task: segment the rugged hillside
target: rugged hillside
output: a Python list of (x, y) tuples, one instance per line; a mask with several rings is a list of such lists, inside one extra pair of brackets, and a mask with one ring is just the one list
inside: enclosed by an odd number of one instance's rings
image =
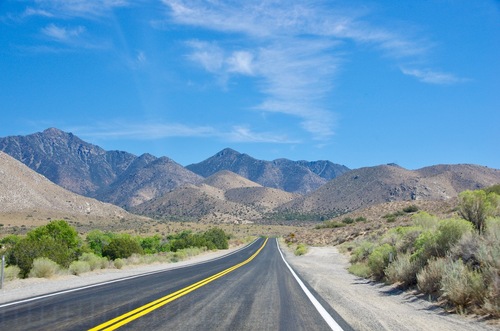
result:
[(212, 222), (233, 222), (240, 223), (257, 221), (262, 219), (264, 214), (271, 211), (278, 206), (297, 197), (298, 195), (271, 188), (266, 188), (243, 177), (228, 171), (221, 171), (207, 178), (203, 183), (196, 185), (188, 185), (175, 189), (161, 197), (153, 199), (133, 208), (135, 212), (153, 217), (164, 218), (172, 218)]
[(297, 199), (278, 208), (280, 212), (327, 214), (325, 215), (341, 214), (376, 204), (393, 201), (420, 200), (446, 200), (457, 196), (459, 192), (468, 189), (475, 189), (500, 183), (500, 170), (474, 165), (440, 165), (424, 168), (414, 171), (407, 170), (395, 165), (382, 165), (353, 170), (329, 182), (311, 194)]
[(143, 202), (154, 197), (160, 196), (174, 188), (189, 183), (199, 183), (202, 178), (166, 157), (158, 158), (148, 154), (138, 157), (129, 153), (118, 151), (106, 151), (99, 147), (85, 142), (72, 134), (52, 128), (32, 135), (0, 138), (0, 149), (17, 159), (55, 183), (73, 192), (116, 204), (128, 208)]
[(48, 180), (47, 178), (37, 173), (5, 153), (0, 152), (0, 217), (4, 219), (11, 215), (18, 215), (22, 214), (28, 217), (33, 217), (39, 215), (43, 215), (50, 218), (67, 218), (76, 219), (99, 220), (103, 219), (112, 221), (116, 221), (120, 219), (134, 217), (124, 210), (116, 206), (93, 199), (81, 196), (64, 189)]
[(280, 159), (272, 161), (265, 161), (255, 159), (246, 154), (239, 153), (231, 149), (227, 148), (204, 161), (196, 164), (188, 165), (186, 168), (204, 177), (208, 177), (222, 170), (229, 170), (261, 185), (267, 187), (275, 188), (289, 192), (304, 194), (315, 190), (328, 181), (343, 173), (350, 171), (347, 167), (335, 164), (329, 161), (317, 161), (313, 162), (301, 161), (292, 161), (284, 159)]

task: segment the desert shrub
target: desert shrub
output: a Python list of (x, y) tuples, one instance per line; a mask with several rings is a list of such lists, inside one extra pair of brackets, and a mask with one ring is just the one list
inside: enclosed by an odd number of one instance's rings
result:
[(422, 211), (415, 214), (411, 217), (411, 219), (414, 225), (422, 228), (428, 230), (432, 230), (436, 228), (437, 228), (438, 222), (438, 218), (423, 211)]
[(492, 227), (488, 226), (488, 222), (487, 224), (486, 230), (479, 243), (479, 246), (477, 254), (477, 258), (482, 271), (485, 284), (487, 287), (487, 291), (483, 307), (484, 311), (496, 317), (500, 317), (500, 242), (498, 234), (500, 234)]
[(83, 273), (88, 272), (91, 270), (90, 264), (88, 262), (78, 260), (80, 261), (74, 261), (70, 264), (69, 268), (69, 272), (74, 275), (79, 275)]
[(108, 245), (104, 247), (103, 252), (103, 256), (109, 257), (112, 261), (118, 258), (127, 258), (135, 253), (142, 254), (143, 252), (142, 248), (138, 242), (133, 238), (127, 236), (123, 236), (112, 239)]
[(316, 229), (327, 228), (338, 228), (346, 226), (346, 224), (344, 223), (339, 222), (335, 221), (325, 221), (320, 225), (316, 226)]
[(476, 232), (471, 232), (463, 235), (461, 239), (449, 249), (448, 256), (453, 260), (462, 260), (465, 264), (474, 269), (479, 269), (480, 265), (478, 258), (478, 254), (482, 239)]
[(348, 269), (349, 272), (359, 277), (366, 278), (370, 277), (371, 275), (371, 270), (367, 263), (354, 263), (356, 264), (352, 264)]
[(108, 266), (108, 262), (107, 258), (98, 256), (96, 254), (92, 253), (84, 253), (79, 257), (79, 261), (83, 261), (88, 263), (91, 271), (98, 269), (103, 269), (107, 267)]
[(9, 266), (4, 269), (4, 278), (6, 281), (10, 281), (14, 280), (18, 278), (20, 274), (21, 269), (17, 266), (13, 265), (11, 266)]
[(484, 230), (486, 219), (493, 216), (498, 213), (497, 209), (500, 204), (500, 196), (493, 192), (489, 193), (482, 190), (473, 191), (467, 190), (460, 193), (458, 198), (459, 214), (466, 220), (472, 223), (478, 232), (482, 233)]
[(447, 260), (450, 261), (446, 264), (441, 282), (441, 287), (443, 292), (443, 296), (451, 303), (455, 305), (461, 311), (462, 311), (471, 305), (482, 303), (486, 292), (484, 281), (482, 274), (467, 267), (461, 260), (455, 261)]
[(417, 206), (415, 205), (411, 205), (406, 207), (403, 209), (403, 212), (408, 213), (413, 213), (418, 211), (419, 210)]
[(420, 291), (427, 294), (438, 296), (441, 294), (441, 282), (443, 275), (445, 271), (446, 259), (444, 258), (431, 258), (426, 266), (418, 272), (416, 276), (417, 280), (417, 284)]
[(49, 278), (57, 274), (61, 269), (60, 265), (50, 259), (45, 257), (40, 257), (42, 258), (37, 258), (33, 260), (33, 265), (29, 273), (29, 277), (40, 278)]
[(298, 256), (305, 255), (307, 253), (308, 249), (308, 248), (305, 244), (301, 243), (299, 243), (296, 248), (294, 252), (295, 255)]
[(121, 269), (125, 264), (124, 260), (120, 258), (118, 258), (113, 261), (114, 268), (115, 267), (117, 269)]
[(346, 224), (350, 224), (354, 223), (354, 219), (351, 218), (351, 217), (347, 217), (343, 219), (342, 222), (342, 223)]
[(470, 223), (464, 220), (458, 219), (447, 219), (439, 221), (437, 227), (437, 231), (432, 231), (428, 230), (421, 233), (415, 242), (415, 251), (412, 258), (421, 260), (423, 262), (432, 257), (444, 257), (452, 246), (460, 240), (464, 234), (472, 232), (472, 227)]
[(355, 220), (355, 222), (365, 222), (368, 220), (364, 217), (360, 216), (361, 217), (357, 217)]
[(415, 243), (417, 239), (423, 230), (422, 228), (413, 226), (408, 226), (410, 227), (405, 227), (401, 229), (400, 233), (400, 239), (396, 243), (396, 248), (398, 252), (407, 253), (413, 253)]
[(351, 264), (352, 263), (360, 262), (366, 260), (368, 257), (372, 252), (375, 247), (375, 244), (371, 242), (367, 241), (362, 241), (357, 247), (353, 249), (350, 260)]
[(384, 244), (375, 248), (369, 256), (368, 259), (368, 265), (374, 278), (381, 279), (384, 275), (384, 269), (388, 266), (390, 262), (391, 256), (395, 256), (396, 251), (395, 251), (394, 247), (388, 244)]
[(393, 262), (388, 265), (384, 272), (388, 280), (393, 283), (399, 283), (406, 287), (413, 285), (417, 283), (417, 274), (421, 267), (421, 263), (415, 260), (411, 260), (411, 254), (399, 254)]

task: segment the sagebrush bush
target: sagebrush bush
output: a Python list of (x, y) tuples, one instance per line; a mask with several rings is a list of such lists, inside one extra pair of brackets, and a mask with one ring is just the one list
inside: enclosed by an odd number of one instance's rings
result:
[(431, 258), (426, 266), (419, 271), (416, 276), (417, 278), (417, 284), (420, 291), (426, 294), (437, 296), (441, 295), (441, 282), (443, 275), (445, 271), (446, 259), (444, 258)]
[(407, 253), (408, 254), (398, 254), (396, 258), (393, 262), (388, 265), (384, 272), (388, 280), (392, 283), (399, 283), (406, 287), (413, 285), (417, 283), (417, 274), (421, 267), (421, 263), (415, 260), (411, 260), (411, 255)]
[(41, 258), (37, 258), (33, 261), (33, 265), (29, 273), (29, 277), (40, 278), (49, 278), (55, 275), (60, 272), (61, 268), (57, 263), (53, 261), (48, 258), (43, 257)]
[(69, 272), (74, 275), (79, 275), (83, 273), (91, 271), (91, 269), (90, 264), (86, 261), (74, 261), (70, 264), (69, 268)]
[(98, 269), (103, 269), (108, 267), (108, 262), (107, 258), (98, 256), (96, 254), (92, 253), (84, 253), (79, 257), (79, 261), (84, 261), (88, 263), (91, 271)]
[(308, 247), (304, 244), (300, 243), (299, 245), (298, 243), (296, 250), (295, 248), (294, 254), (297, 256), (305, 255), (307, 252), (308, 251)]
[(124, 260), (120, 258), (118, 258), (113, 261), (113, 263), (114, 267), (118, 269), (121, 269), (125, 264)]
[(438, 222), (438, 218), (425, 212), (421, 211), (414, 215), (413, 215), (411, 219), (414, 225), (420, 227), (424, 229), (431, 230), (437, 228)]
[(371, 242), (367, 241), (362, 241), (357, 247), (353, 249), (350, 260), (351, 263), (354, 263), (366, 260), (368, 257), (372, 252), (375, 246), (375, 244)]
[(462, 260), (465, 264), (474, 269), (479, 269), (480, 265), (478, 258), (478, 254), (482, 239), (476, 232), (471, 232), (463, 235), (463, 237), (454, 245), (449, 249), (448, 256), (453, 260)]
[(461, 260), (455, 261), (448, 260), (448, 262), (445, 266), (444, 273), (441, 282), (441, 286), (443, 295), (448, 301), (456, 306), (459, 311), (464, 311), (469, 306), (475, 305), (483, 303), (483, 299), (486, 293), (485, 283), (481, 273), (472, 270), (464, 264)]
[(389, 264), (391, 256), (395, 256), (396, 251), (394, 247), (388, 244), (384, 244), (375, 248), (369, 256), (368, 259), (368, 266), (370, 267), (373, 278), (379, 279), (384, 276), (384, 270)]
[(21, 270), (18, 266), (12, 265), (13, 266), (9, 266), (4, 269), (4, 280), (7, 281), (11, 281), (16, 279), (19, 278)]

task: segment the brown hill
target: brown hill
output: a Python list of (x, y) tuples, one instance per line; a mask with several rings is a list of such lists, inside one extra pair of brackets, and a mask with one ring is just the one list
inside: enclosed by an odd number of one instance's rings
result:
[(138, 213), (154, 217), (187, 219), (210, 222), (241, 222), (262, 220), (264, 213), (272, 211), (277, 206), (290, 201), (298, 195), (275, 189), (267, 188), (260, 185), (229, 171), (221, 171), (209, 177), (200, 184), (196, 185), (186, 185), (180, 188), (173, 190), (165, 195), (137, 206), (133, 210)]
[(474, 165), (440, 165), (428, 167), (413, 171), (393, 165), (381, 165), (381, 166), (362, 168), (354, 170), (332, 180), (311, 194), (297, 199), (278, 208), (281, 212), (308, 213), (332, 215), (341, 214), (369, 206), (386, 202), (395, 201), (422, 200), (446, 200), (457, 196), (459, 192), (468, 189), (476, 189), (500, 183), (500, 170)]
[(41, 214), (46, 218), (64, 218), (92, 220), (103, 220), (114, 221), (134, 216), (119, 207), (90, 198), (84, 197), (69, 191), (55, 184), (5, 153), (0, 152), (0, 218), (8, 220), (12, 215), (24, 215), (31, 218), (39, 218)]

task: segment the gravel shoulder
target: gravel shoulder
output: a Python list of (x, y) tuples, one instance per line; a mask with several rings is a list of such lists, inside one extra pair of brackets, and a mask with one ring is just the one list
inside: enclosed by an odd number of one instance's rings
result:
[(294, 268), (331, 306), (348, 323), (356, 330), (396, 330), (400, 331), (427, 330), (454, 331), (471, 331), (500, 330), (500, 324), (496, 322), (485, 322), (474, 318), (447, 313), (441, 308), (408, 292), (403, 292), (392, 286), (376, 283), (355, 276), (346, 271), (349, 265), (348, 258), (334, 247), (310, 247), (308, 253), (302, 256), (295, 256), (291, 250), (281, 245), (287, 260)]

